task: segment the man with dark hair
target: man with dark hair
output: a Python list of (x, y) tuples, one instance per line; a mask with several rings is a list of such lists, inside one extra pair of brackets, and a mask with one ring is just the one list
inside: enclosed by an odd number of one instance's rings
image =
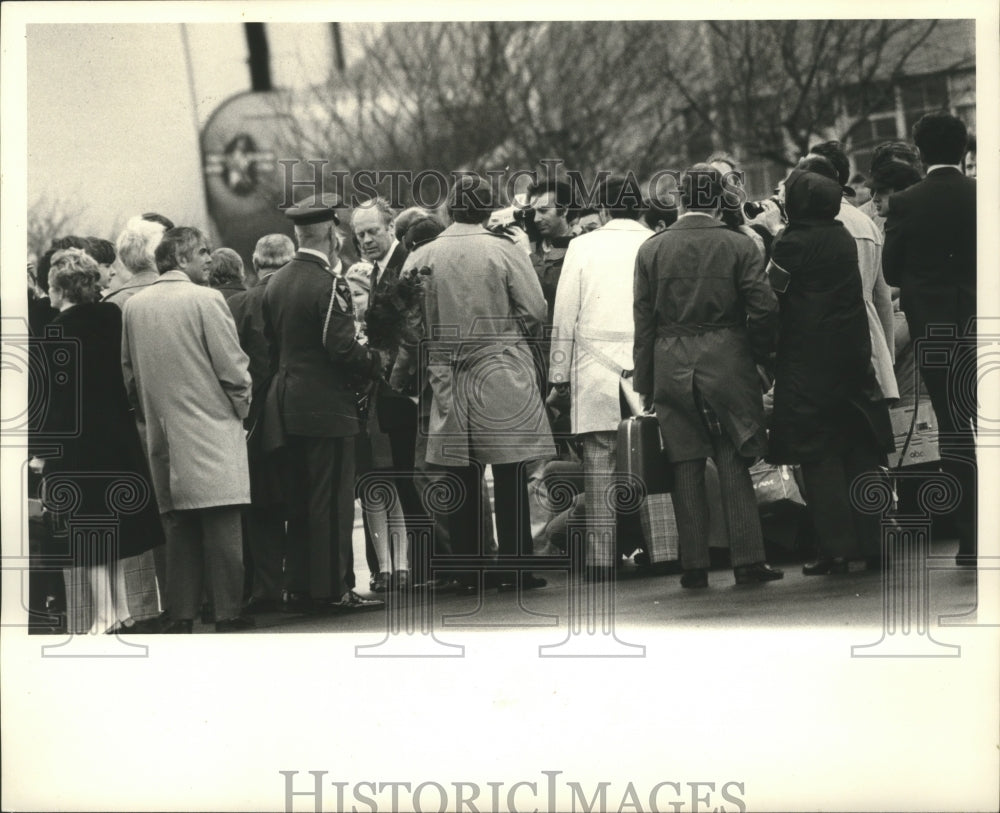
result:
[(117, 258), (114, 244), (107, 240), (91, 236), (86, 239), (85, 251), (97, 262), (101, 274), (100, 285), (102, 291), (108, 287), (110, 276), (110, 268)]
[[(883, 275), (882, 264), (882, 233), (870, 218), (847, 200), (845, 196), (854, 193), (847, 185), (850, 171), (848, 158), (840, 141), (828, 141), (813, 146), (800, 167), (828, 175), (821, 167), (816, 169), (806, 164), (816, 155), (831, 163), (836, 172), (834, 178), (842, 187), (841, 205), (835, 220), (842, 222), (855, 241), (871, 341), (871, 360), (882, 397), (890, 401), (899, 399), (899, 391), (894, 372), (894, 349), (895, 321), (890, 290)], [(874, 558), (879, 552), (869, 550), (868, 555)]]
[[(489, 185), (481, 178), (460, 176), (450, 195), (449, 207), (454, 223), (408, 258), (404, 274), (417, 270), (423, 283), (423, 334), (426, 340), (426, 375), (432, 392), (426, 458), (461, 484), (465, 499), (456, 510), (439, 518), (450, 525), (449, 539), (454, 553), (474, 557), (483, 555), (480, 510), (482, 466), (493, 466), (499, 553), (505, 557), (530, 554), (531, 534), (524, 463), (553, 456), (555, 451), (541, 397), (532, 344), (541, 338), (547, 307), (538, 279), (525, 252), (506, 234), (487, 231), (483, 226), (494, 207)], [(515, 585), (515, 579), (492, 572), (488, 581), (496, 586)], [(464, 587), (469, 593), (478, 590), (478, 574), (465, 576)], [(546, 581), (525, 573), (524, 588), (543, 586)]]
[(917, 350), (917, 362), (938, 422), (942, 469), (958, 479), (961, 499), (953, 517), (959, 540), (958, 565), (975, 566), (977, 562), (976, 498), (977, 478), (973, 425), (977, 401), (976, 351), (972, 320), (976, 313), (977, 210), (976, 205), (976, 181), (962, 174), (961, 163), (967, 147), (967, 132), (961, 120), (946, 113), (925, 114), (913, 127), (913, 138), (927, 167), (926, 178), (893, 196), (887, 219), (883, 260), (887, 282), (900, 288), (900, 302), (914, 343), (934, 333), (935, 357), (950, 354), (948, 368), (932, 362)]
[(621, 419), (620, 394), (622, 370), (630, 369), (633, 334), (630, 313), (636, 253), (652, 232), (637, 219), (643, 205), (637, 190), (630, 188), (625, 179), (617, 178), (606, 183), (603, 197), (610, 219), (600, 229), (574, 239), (566, 253), (561, 285), (555, 303), (549, 379), (555, 388), (551, 399), (569, 403), (572, 433), (582, 440), (588, 542), (585, 561), (592, 576), (607, 579), (613, 574), (618, 552), (614, 533), (606, 534), (607, 528), (615, 528), (616, 517), (605, 496), (612, 484), (616, 458), (616, 432)]
[(766, 433), (760, 385), (755, 363), (764, 363), (775, 347), (778, 303), (764, 273), (762, 257), (751, 242), (722, 224), (723, 175), (709, 164), (696, 164), (683, 174), (680, 185), (684, 212), (675, 223), (640, 246), (636, 260), (634, 288), (634, 388), (648, 405), (655, 405), (666, 453), (674, 466), (675, 486), (672, 495), (679, 537), (684, 588), (695, 589), (708, 587), (708, 506), (705, 482), (706, 458), (713, 457), (718, 472), (736, 584), (779, 580), (784, 574), (766, 564), (762, 530), (748, 464), (766, 452)]
[(678, 218), (677, 197), (677, 184), (674, 176), (665, 176), (654, 183), (648, 180), (643, 186), (643, 213), (642, 218), (646, 225), (657, 234), (674, 224)]
[(243, 420), (249, 409), (251, 386), (247, 355), (240, 349), (234, 322), (221, 294), (207, 286), (212, 259), (205, 235), (194, 227), (177, 227), (166, 232), (154, 255), (160, 275), (156, 282), (134, 294), (123, 307), (122, 363), (127, 393), (144, 430), (153, 484), (167, 539), (167, 610), (172, 621), (166, 632), (190, 632), (202, 600), (202, 580), (207, 577), (215, 610), (217, 632), (241, 631), (254, 625), (241, 615), (243, 571), (242, 554), (241, 506), (251, 501)]
[(539, 279), (548, 308), (546, 325), (551, 325), (555, 299), (565, 255), (572, 236), (569, 222), (571, 210), (571, 190), (567, 182), (547, 180), (530, 185), (528, 192), (528, 202), (533, 215), (532, 226), (537, 238), (532, 245), (531, 260)]
[(293, 464), (285, 585), (282, 609), (292, 612), (331, 608), (354, 609), (381, 604), (355, 593), (352, 540), (354, 519), (355, 438), (360, 428), (357, 393), (382, 374), (380, 354), (358, 342), (351, 292), (341, 273), (338, 198), (333, 195), (316, 195), (285, 211), (293, 223), (299, 248), (291, 262), (273, 274), (263, 294), (263, 330), (271, 350), (272, 379), (267, 399), (274, 402), (284, 430), (289, 460)]
[[(922, 165), (919, 151), (915, 145), (904, 141), (886, 141), (877, 145), (873, 152), (869, 169), (869, 176), (874, 177), (877, 171), (884, 165), (891, 162), (902, 162), (914, 168), (918, 173), (922, 173)], [(870, 200), (858, 207), (860, 211), (872, 219), (872, 220), (884, 235), (885, 216), (879, 212), (874, 201)]]

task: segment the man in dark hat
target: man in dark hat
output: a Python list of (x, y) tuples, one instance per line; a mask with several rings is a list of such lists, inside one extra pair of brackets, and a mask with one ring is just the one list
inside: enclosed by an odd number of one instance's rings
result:
[(341, 275), (339, 222), (336, 210), (341, 202), (334, 195), (316, 195), (287, 210), (299, 248), (291, 262), (275, 272), (265, 291), (263, 306), (264, 329), (270, 345), (274, 375), (267, 398), (276, 404), (291, 464), (289, 542), (283, 610), (304, 611), (332, 606), (351, 609), (379, 603), (354, 593), (353, 546), (355, 460), (354, 439), (360, 428), (356, 394), (361, 383), (377, 377), (381, 369), (379, 354), (358, 343), (350, 290)]

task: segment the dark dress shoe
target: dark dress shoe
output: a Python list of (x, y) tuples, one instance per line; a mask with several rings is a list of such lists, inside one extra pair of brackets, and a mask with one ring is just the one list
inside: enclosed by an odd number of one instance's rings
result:
[(765, 562), (755, 563), (755, 564), (742, 566), (734, 568), (735, 583), (738, 585), (758, 583), (782, 579), (784, 575), (783, 571), (772, 567)]
[(257, 614), (270, 613), (278, 611), (278, 600), (267, 598), (252, 597), (247, 600), (243, 607), (243, 615), (253, 615)]
[(400, 591), (407, 591), (411, 589), (411, 585), (408, 571), (402, 570), (404, 571), (397, 571), (393, 574), (392, 583), (393, 589)]
[(381, 572), (372, 577), (370, 584), (371, 591), (375, 593), (383, 593), (388, 591), (390, 584), (391, 574), (387, 572)]
[(193, 627), (193, 620), (189, 619), (177, 619), (169, 622), (162, 630), (162, 634), (188, 634), (192, 633)]
[(683, 571), (680, 581), (682, 588), (693, 589), (708, 588), (708, 577), (707, 570), (703, 569), (691, 569)]
[(449, 591), (455, 595), (465, 597), (471, 597), (478, 596), (480, 592), (479, 584), (468, 584), (457, 582), (456, 581)]
[(129, 626), (122, 626), (116, 631), (121, 634), (158, 634), (164, 631), (165, 626), (170, 623), (165, 612), (161, 615), (148, 619), (140, 620)]
[(807, 576), (842, 574), (848, 573), (848, 563), (846, 559), (838, 557), (836, 558), (827, 558), (819, 559), (814, 562), (806, 564), (802, 567), (802, 573)]
[(245, 616), (238, 616), (234, 618), (220, 620), (215, 622), (215, 631), (218, 633), (227, 633), (244, 631), (255, 628), (256, 624), (253, 618)]

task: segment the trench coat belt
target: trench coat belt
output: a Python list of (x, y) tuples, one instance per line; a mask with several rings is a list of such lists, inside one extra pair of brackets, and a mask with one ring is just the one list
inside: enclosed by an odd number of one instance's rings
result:
[(486, 360), (481, 351), (488, 350), (495, 350), (497, 355), (510, 349), (510, 340), (492, 339), (494, 340), (461, 340), (462, 355), (460, 356), (453, 351), (446, 364), (456, 371), (468, 370), (472, 366)]
[(585, 333), (578, 330), (575, 335), (575, 339), (582, 349), (592, 356), (601, 364), (611, 371), (625, 378), (631, 377), (633, 370), (619, 367), (615, 360), (595, 345), (593, 341), (618, 342), (632, 342), (634, 338), (634, 332), (592, 330)]
[(702, 323), (686, 324), (674, 323), (657, 325), (656, 333), (657, 338), (689, 337), (701, 335), (707, 333), (738, 328), (742, 323), (738, 321), (719, 323)]

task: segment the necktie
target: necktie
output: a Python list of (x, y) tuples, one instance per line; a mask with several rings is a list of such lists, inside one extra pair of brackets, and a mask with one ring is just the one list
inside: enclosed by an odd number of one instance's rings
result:
[(373, 293), (377, 285), (379, 272), (379, 265), (377, 261), (373, 263), (373, 269), (371, 274), (370, 285), (370, 289)]

